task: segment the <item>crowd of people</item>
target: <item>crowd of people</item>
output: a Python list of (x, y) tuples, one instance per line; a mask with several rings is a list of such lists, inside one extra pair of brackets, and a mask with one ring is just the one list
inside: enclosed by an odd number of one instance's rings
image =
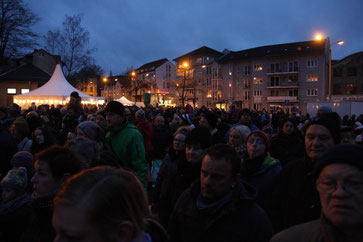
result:
[(14, 104), (9, 107), (0, 107), (0, 186), (1, 190), (0, 211), (0, 241), (46, 242), (51, 241), (172, 241), (182, 242), (211, 241), (363, 241), (363, 124), (363, 115), (341, 117), (327, 107), (320, 108), (315, 117), (281, 110), (259, 110), (239, 109), (233, 103), (228, 111), (218, 109), (183, 107), (127, 107), (113, 100), (103, 107), (81, 105), (81, 99), (77, 92), (72, 92), (68, 106), (33, 105), (25, 110)]

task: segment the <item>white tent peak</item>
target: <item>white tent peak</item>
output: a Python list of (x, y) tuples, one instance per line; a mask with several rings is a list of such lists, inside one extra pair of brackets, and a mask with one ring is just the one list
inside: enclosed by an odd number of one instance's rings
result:
[(69, 97), (71, 93), (75, 91), (79, 93), (79, 95), (82, 99), (95, 99), (95, 97), (90, 96), (82, 92), (81, 92), (72, 86), (65, 78), (60, 64), (57, 64), (53, 74), (49, 81), (42, 86), (28, 93), (20, 95), (18, 95), (18, 97), (25, 96), (33, 96), (31, 97), (38, 96), (48, 96), (61, 97), (65, 98)]

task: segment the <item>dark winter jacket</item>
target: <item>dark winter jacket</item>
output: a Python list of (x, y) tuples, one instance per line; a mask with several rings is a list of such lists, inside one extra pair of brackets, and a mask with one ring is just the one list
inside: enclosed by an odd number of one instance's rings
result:
[(304, 145), (302, 138), (297, 134), (287, 135), (280, 132), (280, 133), (272, 138), (271, 143), (271, 147), (270, 151), (271, 155), (272, 156), (280, 160), (281, 164), (284, 166), (287, 162), (300, 158), (304, 157), (305, 152)]
[(241, 178), (253, 186), (257, 189), (257, 202), (269, 215), (271, 210), (271, 204), (273, 196), (273, 192), (278, 182), (281, 170), (281, 166), (280, 162), (276, 159), (271, 157), (268, 152), (265, 158), (257, 171), (250, 173), (246, 168), (246, 162), (254, 162), (253, 160), (249, 160), (248, 154), (245, 155), (242, 163)]
[(153, 154), (152, 158), (158, 160), (160, 160), (164, 158), (167, 152), (169, 145), (172, 144), (172, 136), (170, 130), (166, 127), (162, 127), (162, 128), (154, 126), (153, 129), (154, 133), (153, 134), (152, 145), (153, 143)]
[(302, 224), (297, 225), (287, 229), (277, 234), (272, 238), (271, 242), (288, 242), (292, 241), (297, 242), (337, 242), (340, 236), (338, 230), (326, 219), (322, 215), (321, 219), (316, 220)]
[(183, 193), (179, 199), (171, 217), (169, 227), (169, 233), (171, 237), (171, 241), (182, 242), (212, 242), (229, 241), (227, 242), (242, 241), (250, 242), (259, 241), (269, 241), (273, 233), (269, 219), (263, 210), (259, 207), (255, 201), (256, 193), (254, 189), (249, 185), (242, 182), (236, 185), (229, 195), (229, 199), (216, 211), (210, 212), (205, 212), (199, 209), (197, 205), (197, 200), (200, 195), (200, 182), (198, 181)]
[(200, 177), (201, 163), (191, 163), (186, 161), (184, 154), (178, 157), (174, 157), (169, 153), (164, 160), (157, 179), (155, 192), (158, 196), (155, 201), (159, 215), (159, 220), (162, 225), (167, 226), (170, 216), (177, 201), (180, 196), (194, 181)]
[(7, 242), (18, 242), (25, 228), (31, 212), (29, 205), (29, 196), (26, 192), (24, 194), (6, 203), (0, 205), (0, 241)]
[(293, 161), (287, 164), (282, 170), (279, 183), (275, 192), (274, 200), (273, 204), (274, 208), (274, 213), (272, 221), (274, 224), (276, 231), (280, 231), (283, 229), (290, 227), (294, 225), (303, 223), (317, 219), (320, 217), (321, 211), (319, 196), (312, 178), (313, 164), (309, 158), (302, 159)]

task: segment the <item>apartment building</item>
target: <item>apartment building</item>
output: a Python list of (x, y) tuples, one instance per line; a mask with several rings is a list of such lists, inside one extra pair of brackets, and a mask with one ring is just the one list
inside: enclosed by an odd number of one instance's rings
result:
[(346, 57), (341, 60), (332, 61), (332, 95), (331, 100), (336, 101), (350, 100), (353, 101), (363, 101), (363, 52), (360, 52), (353, 54)]
[(133, 81), (137, 81), (145, 84), (148, 88), (144, 90), (144, 88), (140, 88), (140, 96), (142, 96), (142, 91), (148, 93), (150, 97), (150, 103), (153, 105), (164, 105), (168, 106), (175, 105), (175, 97), (174, 93), (175, 89), (175, 65), (167, 59), (165, 58), (159, 60), (153, 61), (145, 64), (135, 70), (135, 76), (133, 77)]
[(222, 97), (227, 97), (229, 103), (235, 102), (241, 104), (243, 108), (247, 108), (260, 110), (264, 108), (268, 110), (278, 108), (306, 111), (306, 104), (309, 102), (317, 102), (326, 100), (328, 93), (329, 50), (330, 44), (328, 40), (315, 41), (309, 41), (265, 46), (239, 51), (232, 51), (217, 60), (222, 65), (223, 87)]
[(222, 66), (217, 61), (219, 57), (223, 56), (223, 53), (205, 46), (204, 46), (179, 57), (175, 58), (177, 72), (175, 87), (176, 85), (175, 93), (177, 105), (181, 105), (184, 97), (184, 105), (189, 104), (193, 106), (200, 107), (204, 105), (210, 107), (220, 106), (225, 103), (222, 94), (222, 82), (224, 81), (222, 77)]

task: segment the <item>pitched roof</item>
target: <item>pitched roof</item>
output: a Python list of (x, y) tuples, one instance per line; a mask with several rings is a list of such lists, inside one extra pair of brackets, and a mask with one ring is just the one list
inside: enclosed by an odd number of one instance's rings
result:
[(61, 56), (59, 55), (55, 55), (51, 54), (47, 51), (41, 48), (42, 49), (33, 49), (35, 50), (31, 53), (25, 55), (24, 57), (32, 56), (37, 52), (42, 51), (46, 53), (50, 56), (54, 57), (55, 59), (60, 60), (61, 58)]
[(29, 82), (27, 81), (43, 82), (47, 82), (50, 78), (51, 76), (39, 68), (35, 66), (32, 64), (26, 64), (0, 75), (0, 81), (24, 81)]
[(169, 60), (165, 58), (151, 62), (147, 63), (136, 69), (138, 71), (143, 72), (152, 70), (156, 70), (155, 69), (163, 64)]
[(178, 57), (172, 60), (176, 61), (183, 58), (187, 57), (200, 56), (208, 56), (218, 57), (223, 55), (224, 54), (220, 52), (205, 46), (202, 47), (188, 53)]
[(263, 57), (269, 57), (291, 55), (296, 55), (318, 53), (324, 53), (325, 45), (327, 40), (319, 41), (312, 40), (312, 41), (297, 42), (291, 43), (282, 44), (265, 46), (259, 47), (238, 51), (232, 51), (224, 56), (218, 61), (225, 62), (243, 59)]

